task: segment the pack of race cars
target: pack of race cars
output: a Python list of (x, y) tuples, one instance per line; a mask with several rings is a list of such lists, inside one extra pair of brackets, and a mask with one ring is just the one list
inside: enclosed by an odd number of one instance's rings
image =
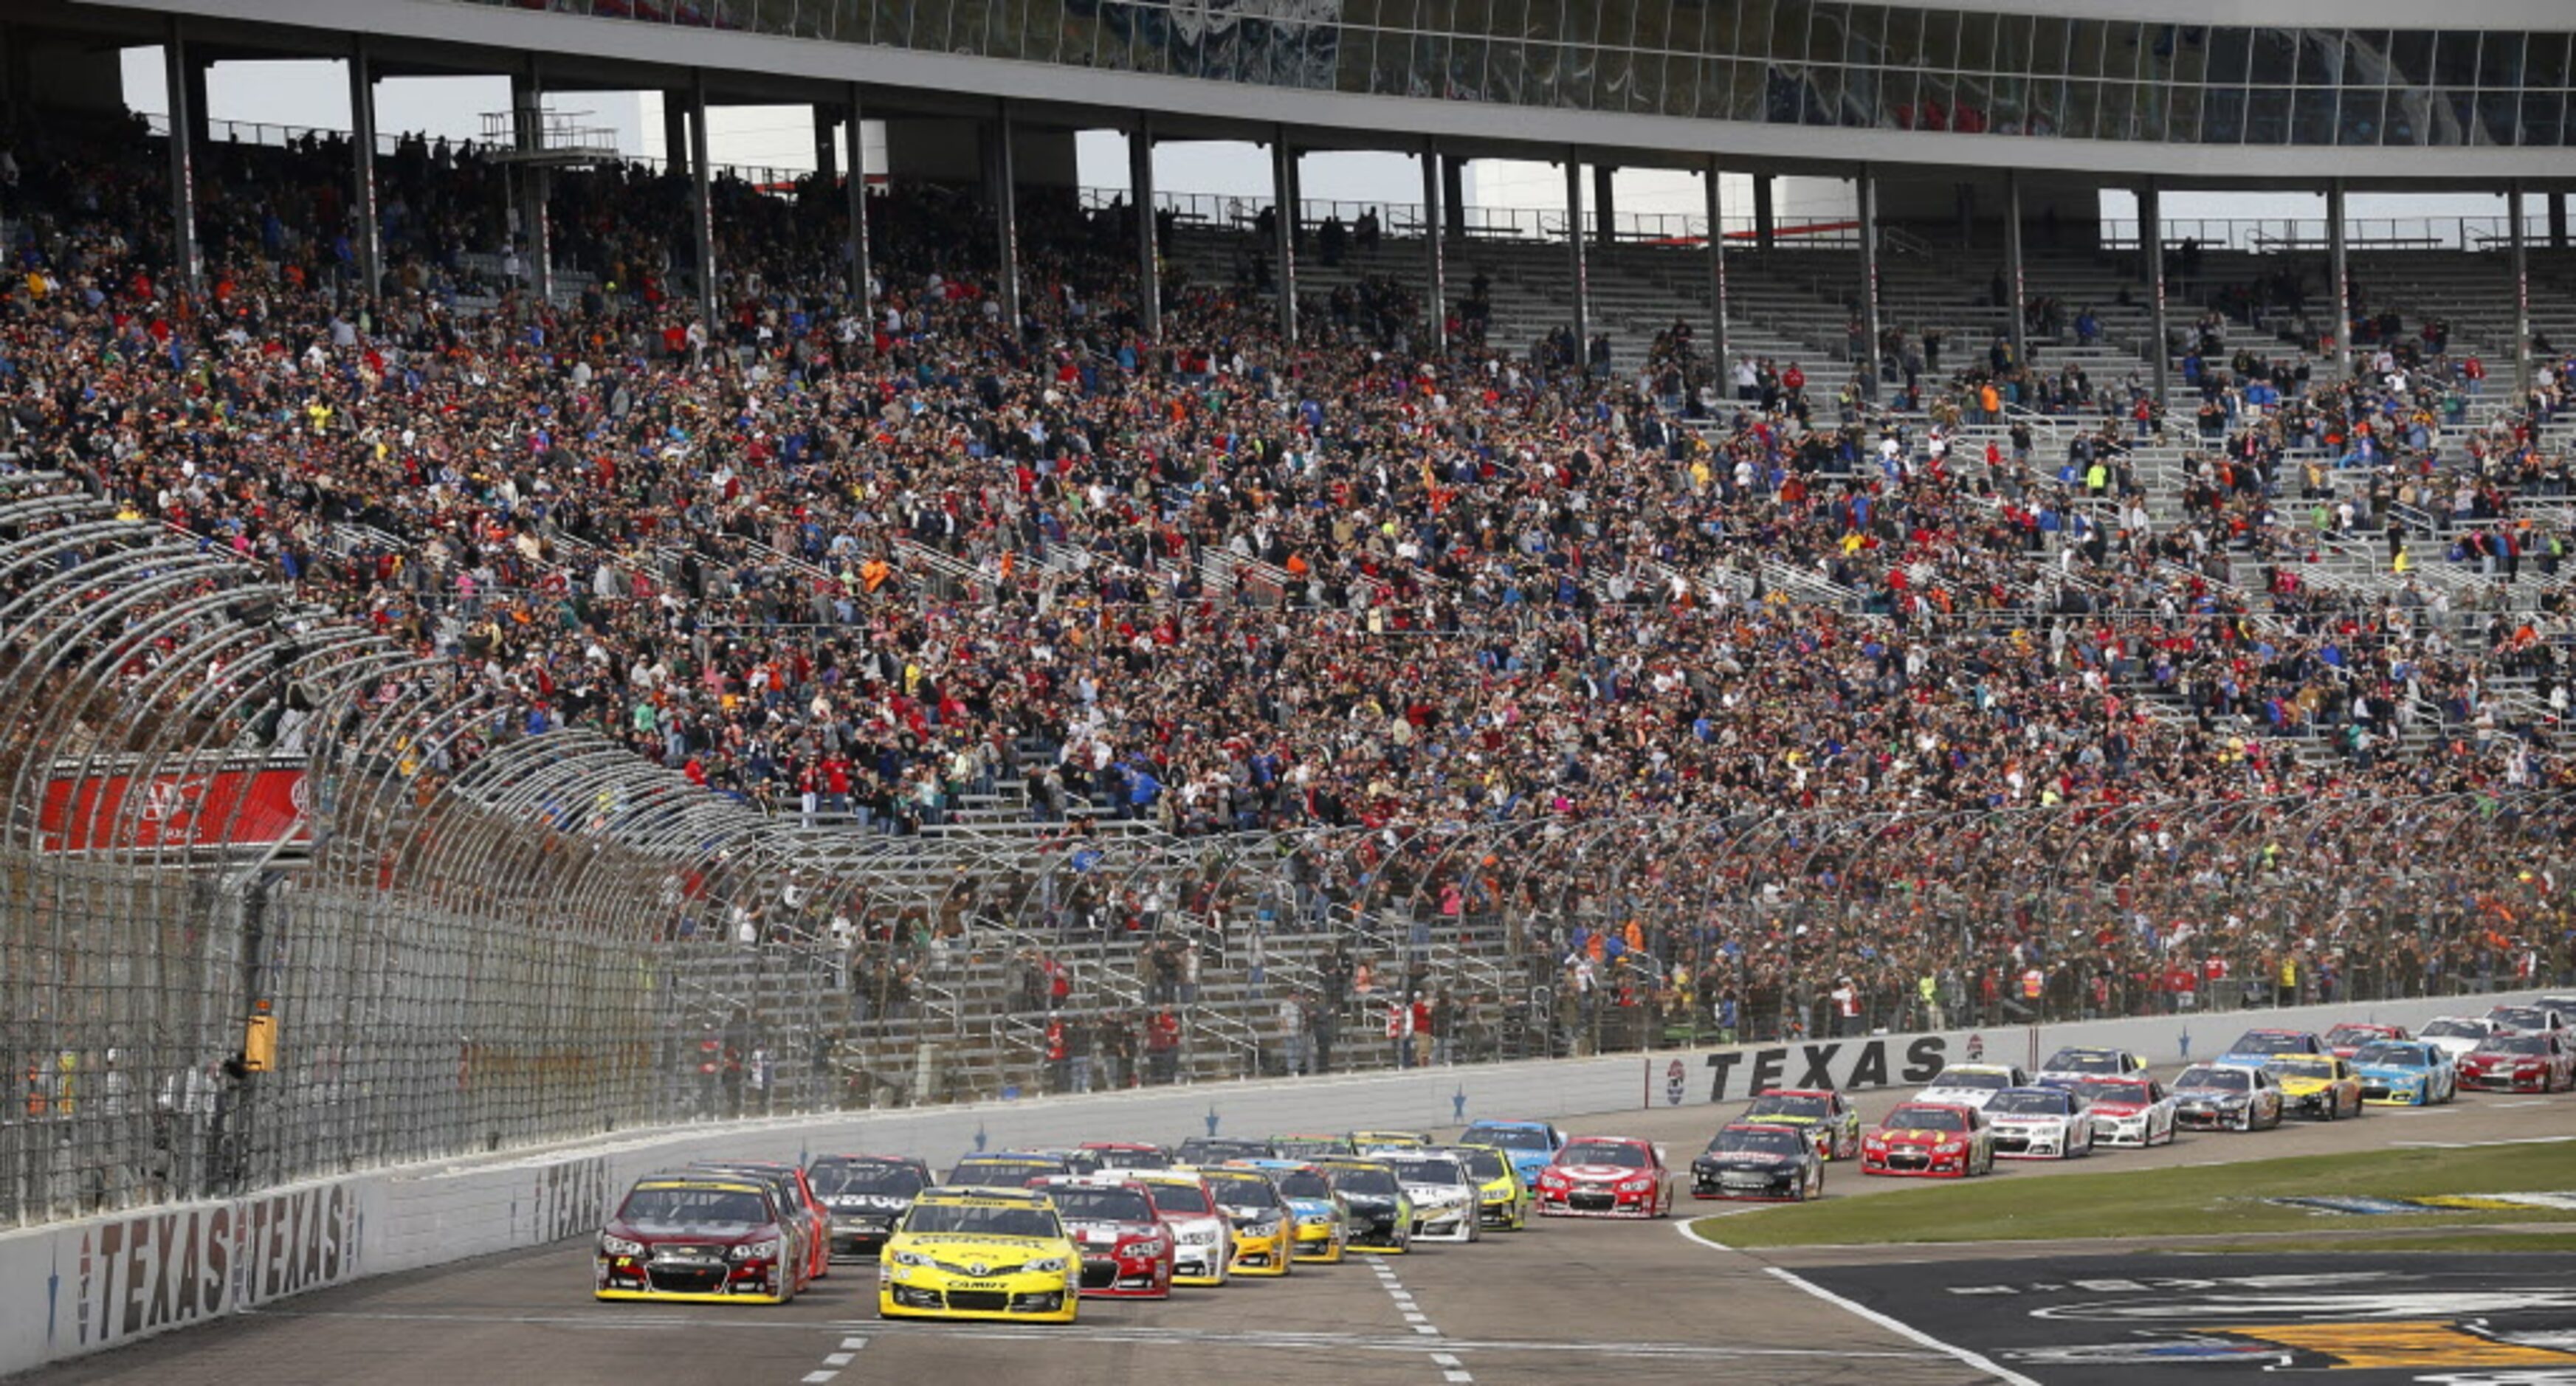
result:
[(2277, 1127), (2290, 1116), (2333, 1122), (2360, 1116), (2369, 1106), (2445, 1104), (2470, 1089), (2546, 1093), (2576, 1090), (2576, 997), (2544, 997), (2531, 1006), (2499, 1006), (2484, 1016), (2436, 1018), (2415, 1035), (2402, 1026), (2358, 1021), (2315, 1032), (2273, 1028), (2250, 1029), (2213, 1060), (2187, 1065), (2168, 1082), (2128, 1050), (2063, 1048), (2032, 1074), (2008, 1063), (1950, 1065), (1868, 1131), (1845, 1096), (1829, 1090), (1771, 1090), (1756, 1097), (1740, 1117), (1722, 1128), (1690, 1166), (1691, 1191), (1696, 1198), (1801, 1201), (1822, 1195), (1825, 1163), (1857, 1157), (1863, 1175), (1962, 1178), (1991, 1173), (1999, 1159), (2074, 1159), (2105, 1148), (2167, 1145), (2184, 1129), (2250, 1131)]
[(808, 1162), (707, 1162), (637, 1181), (596, 1238), (595, 1292), (598, 1299), (786, 1303), (843, 1264), (875, 1262), (881, 1317), (1073, 1322), (1084, 1299), (1167, 1298), (1178, 1288), (1288, 1275), (1299, 1264), (1336, 1264), (1353, 1252), (1405, 1254), (1424, 1241), (1474, 1242), (1540, 1217), (1657, 1218), (1668, 1216), (1684, 1183), (1694, 1198), (1803, 1201), (1824, 1195), (1826, 1163), (1857, 1161), (1864, 1175), (1963, 1178), (1992, 1173), (1999, 1159), (2075, 1159), (2109, 1147), (2166, 1145), (2185, 1129), (2255, 1131), (2288, 1119), (2347, 1120), (2373, 1106), (2448, 1103), (2465, 1089), (2547, 1093), (2576, 1090), (2576, 997), (2546, 997), (2538, 1004), (2431, 1021), (2420, 1031), (2360, 1021), (2318, 1033), (2260, 1027), (2166, 1080), (2123, 1049), (2063, 1048), (2034, 1074), (2009, 1064), (1953, 1064), (1869, 1130), (1845, 1094), (1820, 1088), (1763, 1091), (1681, 1171), (1649, 1139), (1569, 1134), (1544, 1121), (1480, 1121), (1445, 1146), (1417, 1132), (1292, 1133), (1265, 1140), (1194, 1138), (1171, 1148), (1129, 1141), (967, 1154), (939, 1177), (921, 1158), (831, 1153)]
[(1353, 1252), (1403, 1254), (1428, 1241), (1475, 1242), (1538, 1216), (1662, 1218), (1674, 1207), (1677, 1179), (1654, 1142), (1618, 1136), (1570, 1136), (1545, 1121), (1483, 1121), (1446, 1146), (1418, 1132), (1367, 1131), (1258, 1140), (1193, 1139), (1171, 1148), (1129, 1141), (967, 1154), (939, 1177), (918, 1157), (829, 1153), (808, 1163), (710, 1162), (638, 1180), (598, 1235), (595, 1263), (597, 1299), (788, 1303), (840, 1265), (874, 1261), (881, 1317), (1074, 1322), (1084, 1299), (1169, 1298), (1177, 1287), (1221, 1287), (1237, 1279), (1286, 1276), (1299, 1264), (1336, 1264)]

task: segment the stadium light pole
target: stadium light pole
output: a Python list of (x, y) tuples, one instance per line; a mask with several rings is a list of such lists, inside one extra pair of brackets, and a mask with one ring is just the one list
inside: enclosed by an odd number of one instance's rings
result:
[(194, 88), (189, 75), (193, 66), (188, 55), (182, 19), (170, 17), (163, 47), (170, 131), (171, 191), (175, 261), (180, 287), (192, 293), (202, 287), (203, 267), (194, 206), (193, 132), (199, 115), (191, 102), (201, 88)]
[(347, 67), (352, 125), (352, 250), (362, 300), (371, 300), (379, 293), (381, 282), (381, 246), (374, 162), (377, 144), (374, 75), (365, 36), (353, 35)]
[(700, 314), (710, 351), (716, 348), (717, 291), (707, 110), (707, 79), (703, 69), (693, 71), (689, 94), (689, 155), (692, 180)]
[(1129, 133), (1130, 198), (1135, 220), (1138, 279), (1138, 316), (1142, 334), (1149, 340), (1159, 340), (1162, 334), (1160, 291), (1162, 275), (1158, 225), (1156, 215), (1158, 197), (1154, 165), (1152, 121), (1149, 113), (1137, 112)]
[(1572, 280), (1572, 325), (1576, 367), (1588, 375), (1590, 367), (1590, 330), (1588, 268), (1585, 246), (1582, 165), (1577, 151), (1569, 146), (1564, 155), (1566, 230)]
[(2139, 223), (2138, 235), (2143, 272), (2147, 280), (2151, 321), (2152, 384), (2159, 408), (2165, 405), (2170, 387), (2170, 351), (2167, 315), (2167, 289), (2162, 251), (2163, 235), (2160, 188), (2151, 177), (2138, 193)]
[(858, 314), (873, 341), (873, 286), (867, 212), (867, 190), (862, 127), (862, 91), (855, 81), (847, 88), (847, 119), (843, 134), (845, 145), (848, 253), (850, 258), (850, 291), (857, 305)]
[(1880, 387), (1881, 322), (1879, 247), (1876, 180), (1871, 167), (1864, 163), (1858, 170), (1855, 182), (1859, 230), (1864, 341), (1854, 366), (1861, 374), (1864, 403), (1876, 401)]
[(1713, 156), (1707, 160), (1703, 172), (1705, 210), (1709, 254), (1711, 349), (1718, 377), (1717, 389), (1722, 399), (1732, 393), (1729, 372), (1728, 309), (1726, 251), (1721, 184), (1722, 172), (1720, 160)]
[(2023, 214), (2019, 172), (2007, 169), (2006, 174), (2005, 220), (2006, 288), (2007, 303), (2000, 305), (2008, 311), (2007, 330), (2015, 366), (2027, 368), (2029, 358), (2028, 353), (2023, 236)]
[(1014, 150), (1014, 124), (1008, 99), (998, 100), (992, 125), (993, 151), (990, 160), (1003, 316), (1014, 335), (1020, 331), (1022, 323), (1022, 290), (1017, 252), (1016, 221), (1016, 172)]
[(2534, 374), (2529, 277), (2527, 258), (2526, 202), (2523, 184), (2518, 179), (2508, 185), (2507, 201), (2510, 266), (2514, 289), (2515, 353), (2514, 368), (2516, 395), (2528, 394), (2532, 387)]
[(1277, 297), (1278, 327), (1283, 343), (1292, 348), (1297, 344), (1299, 331), (1297, 301), (1296, 238), (1299, 210), (1294, 172), (1295, 154), (1284, 124), (1272, 129), (1273, 210), (1276, 271), (1274, 286)]
[(1426, 141), (1421, 157), (1423, 204), (1421, 220), (1426, 247), (1426, 317), (1431, 351), (1444, 354), (1448, 348), (1446, 324), (1446, 272), (1444, 237), (1450, 212), (1444, 197), (1443, 161), (1436, 139)]
[(2332, 302), (2335, 308), (2334, 357), (2337, 381), (2351, 380), (2353, 360), (2351, 349), (2351, 307), (2349, 295), (2348, 248), (2345, 231), (2346, 205), (2343, 181), (2339, 178), (2329, 181), (2326, 195), (2327, 207), (2326, 215)]

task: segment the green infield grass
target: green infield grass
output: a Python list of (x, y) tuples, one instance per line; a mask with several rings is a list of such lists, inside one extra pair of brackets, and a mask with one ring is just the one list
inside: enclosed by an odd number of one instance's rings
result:
[(2106, 1166), (2097, 1172), (2017, 1178), (2007, 1164), (1998, 1177), (1986, 1177), (1700, 1219), (1694, 1228), (1712, 1240), (1743, 1249), (1808, 1245), (2082, 1239), (2317, 1230), (2401, 1229), (2462, 1224), (2576, 1223), (2576, 1210), (2480, 1207), (2369, 1215), (2326, 1212), (2268, 1202), (2274, 1198), (2331, 1195), (2401, 1198), (2500, 1193), (2576, 1191), (2576, 1147), (2557, 1142), (2450, 1149), (2397, 1149), (2252, 1161), (2237, 1164), (2120, 1170), (2117, 1155), (2095, 1157)]

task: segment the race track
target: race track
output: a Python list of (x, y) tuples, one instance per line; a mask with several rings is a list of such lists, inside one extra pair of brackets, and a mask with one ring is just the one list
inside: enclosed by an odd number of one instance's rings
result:
[[(1684, 1218), (1729, 1207), (1684, 1200), (1673, 1223), (1535, 1222), (1527, 1232), (1334, 1267), (1301, 1266), (1288, 1280), (1240, 1281), (1221, 1290), (1185, 1290), (1169, 1303), (1088, 1302), (1072, 1327), (881, 1324), (874, 1318), (874, 1267), (846, 1265), (795, 1304), (777, 1308), (595, 1304), (589, 1297), (589, 1239), (330, 1290), (25, 1377), (29, 1386), (172, 1382), (321, 1386), (357, 1380), (441, 1386), (477, 1381), (815, 1383), (921, 1379), (942, 1386), (1002, 1386), (1037, 1374), (1063, 1382), (1188, 1380), (1215, 1371), (1369, 1383), (1745, 1380), (1782, 1383), (1896, 1381), (1932, 1386), (1996, 1379), (1988, 1370), (1775, 1275), (1770, 1266), (1874, 1265), (2012, 1255), (1989, 1246), (1745, 1255), (1680, 1236)], [(2188, 1135), (2158, 1151), (2122, 1151), (2067, 1165), (2007, 1163), (1999, 1178), (2042, 1182), (2064, 1168), (2102, 1170), (2372, 1148), (2398, 1143), (2514, 1140), (2568, 1135), (2576, 1100), (2474, 1096), (2420, 1114), (2376, 1109), (2356, 1124), (2300, 1125), (2250, 1136)], [(1704, 1143), (1720, 1113), (1700, 1106), (1566, 1120), (1568, 1129), (1661, 1139), (1681, 1165)], [(1839, 1164), (1828, 1169), (1828, 1197), (1904, 1197), (1915, 1181), (1863, 1179)], [(1864, 1094), (1863, 1116), (1873, 1121), (1900, 1093)], [(1167, 1138), (1176, 1133), (1102, 1131), (1101, 1138)]]

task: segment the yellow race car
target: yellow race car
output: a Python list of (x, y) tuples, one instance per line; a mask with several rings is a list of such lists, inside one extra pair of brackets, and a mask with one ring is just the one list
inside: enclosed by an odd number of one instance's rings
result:
[(1082, 1258), (1045, 1194), (1019, 1189), (949, 1186), (922, 1190), (885, 1245), (880, 1260), (880, 1318), (968, 1319), (1071, 1323), (1077, 1319)]
[(1232, 1224), (1233, 1248), (1229, 1271), (1238, 1275), (1272, 1277), (1288, 1275), (1297, 1250), (1298, 1219), (1270, 1175), (1258, 1169), (1221, 1166), (1197, 1170)]
[(1348, 1136), (1353, 1149), (1363, 1154), (1373, 1149), (1421, 1149), (1432, 1145), (1430, 1137), (1425, 1133), (1402, 1131), (1354, 1131)]
[(1477, 1185), (1479, 1198), (1479, 1220), (1486, 1229), (1519, 1231), (1525, 1229), (1531, 1197), (1527, 1185), (1521, 1180), (1507, 1152), (1489, 1146), (1460, 1146), (1451, 1148)]
[(2363, 1114), (2362, 1082), (2348, 1061), (2332, 1055), (2289, 1053), (2272, 1055), (2262, 1066), (2276, 1078), (2281, 1091), (2282, 1111), (2330, 1121)]

